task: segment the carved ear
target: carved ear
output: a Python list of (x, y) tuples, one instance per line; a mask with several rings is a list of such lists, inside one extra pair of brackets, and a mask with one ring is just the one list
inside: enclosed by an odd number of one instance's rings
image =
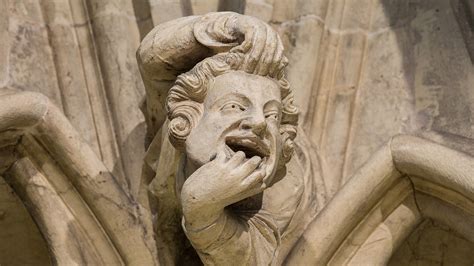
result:
[(280, 133), (282, 136), (282, 154), (281, 156), (285, 164), (289, 162), (293, 154), (294, 150), (294, 139), (296, 136), (297, 131), (295, 126), (286, 124), (285, 125), (281, 125), (280, 129)]
[(187, 137), (191, 131), (196, 125), (200, 118), (202, 114), (202, 104), (192, 101), (182, 101), (184, 102), (177, 103), (172, 110), (169, 111), (170, 115), (169, 117), (170, 121), (168, 125), (168, 133), (170, 141), (177, 150), (184, 151), (185, 147), (185, 142)]

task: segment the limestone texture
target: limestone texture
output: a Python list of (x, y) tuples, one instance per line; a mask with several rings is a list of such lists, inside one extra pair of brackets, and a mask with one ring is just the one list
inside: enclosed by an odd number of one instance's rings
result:
[(0, 265), (474, 265), (474, 3), (469, 0), (50, 0), (0, 0), (0, 229)]

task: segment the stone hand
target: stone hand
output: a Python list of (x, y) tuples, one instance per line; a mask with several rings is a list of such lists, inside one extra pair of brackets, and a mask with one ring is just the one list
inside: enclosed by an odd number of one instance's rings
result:
[(242, 151), (238, 151), (227, 161), (225, 154), (218, 154), (214, 160), (204, 165), (194, 172), (186, 181), (183, 186), (181, 193), (181, 201), (183, 212), (186, 222), (186, 226), (190, 229), (199, 229), (207, 226), (215, 221), (223, 211), (225, 207), (239, 201), (257, 194), (264, 190), (263, 179), (265, 175), (265, 170), (260, 168), (261, 158), (257, 156), (247, 159)]
[(283, 54), (284, 48), (281, 40), (275, 30), (261, 20), (252, 17), (229, 12), (223, 13), (211, 13), (203, 17), (194, 26), (194, 34), (196, 38), (201, 44), (212, 49), (216, 53), (226, 51), (240, 53), (244, 54), (244, 59), (246, 62), (242, 65), (246, 66), (245, 71), (261, 75), (265, 75), (278, 71), (287, 64), (287, 59)]

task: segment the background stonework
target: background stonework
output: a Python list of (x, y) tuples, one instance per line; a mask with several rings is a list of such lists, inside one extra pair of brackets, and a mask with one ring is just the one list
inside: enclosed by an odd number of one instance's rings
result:
[[(145, 124), (140, 108), (144, 92), (135, 57), (140, 40), (157, 24), (183, 16), (204, 14), (213, 11), (229, 10), (257, 17), (269, 23), (280, 33), (290, 62), (288, 76), (301, 110), (301, 119), (304, 130), (320, 153), (327, 194), (331, 197), (366, 160), (384, 143), (397, 133), (416, 134), (473, 155), (474, 139), (474, 2), (465, 0), (238, 0), (0, 0), (0, 86), (44, 93), (59, 107), (106, 165), (132, 194), (138, 195), (144, 146)], [(0, 238), (13, 240), (0, 242), (0, 264), (10, 265), (14, 262), (46, 264), (49, 260), (45, 243), (31, 218), (13, 191), (2, 181), (0, 187)], [(399, 252), (412, 252), (413, 256), (404, 258), (397, 252), (393, 258), (394, 262), (413, 263), (418, 261), (452, 264), (454, 255), (439, 257), (425, 253), (435, 245), (460, 256), (472, 248), (472, 243), (449, 233), (449, 229), (426, 220), (400, 248)], [(427, 239), (432, 234), (441, 236), (437, 243)], [(457, 248), (444, 247), (444, 241), (455, 243)]]

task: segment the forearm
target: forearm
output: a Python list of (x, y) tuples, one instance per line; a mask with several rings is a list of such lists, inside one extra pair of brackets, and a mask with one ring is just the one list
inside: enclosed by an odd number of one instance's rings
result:
[(238, 265), (247, 265), (250, 258), (255, 251), (253, 247), (250, 233), (248, 229), (248, 225), (242, 221), (240, 221), (225, 210), (218, 218), (215, 222), (205, 228), (197, 231), (193, 231), (186, 227), (186, 219), (183, 220), (183, 228), (188, 238), (205, 265), (233, 265), (236, 263), (235, 258), (229, 257), (229, 254), (240, 254)]
[(226, 235), (229, 235), (229, 232), (233, 232), (240, 231), (239, 229), (240, 225), (230, 215), (227, 211), (223, 211), (215, 220), (208, 224), (204, 227), (200, 228), (193, 227), (187, 220), (185, 216), (183, 216), (182, 226), (188, 238), (197, 251), (202, 250), (200, 251), (212, 249), (217, 244), (215, 243), (220, 243), (224, 240)]
[[(188, 230), (193, 231), (199, 231), (212, 225), (218, 222), (224, 218), (228, 215), (224, 210), (224, 208), (216, 205), (210, 206), (210, 202), (206, 201), (208, 206), (203, 205), (206, 203), (195, 202), (185, 199), (181, 201), (183, 214), (184, 225)], [(191, 198), (196, 199), (196, 197), (194, 196)]]
[[(185, 233), (205, 265), (271, 265), (278, 251), (279, 243), (280, 239), (278, 230), (273, 223), (259, 214), (245, 215), (241, 217), (237, 214), (226, 210), (216, 221), (207, 227), (197, 231), (192, 231), (187, 228), (185, 218), (183, 221), (183, 226)], [(238, 254), (238, 257), (232, 256), (228, 254)]]

